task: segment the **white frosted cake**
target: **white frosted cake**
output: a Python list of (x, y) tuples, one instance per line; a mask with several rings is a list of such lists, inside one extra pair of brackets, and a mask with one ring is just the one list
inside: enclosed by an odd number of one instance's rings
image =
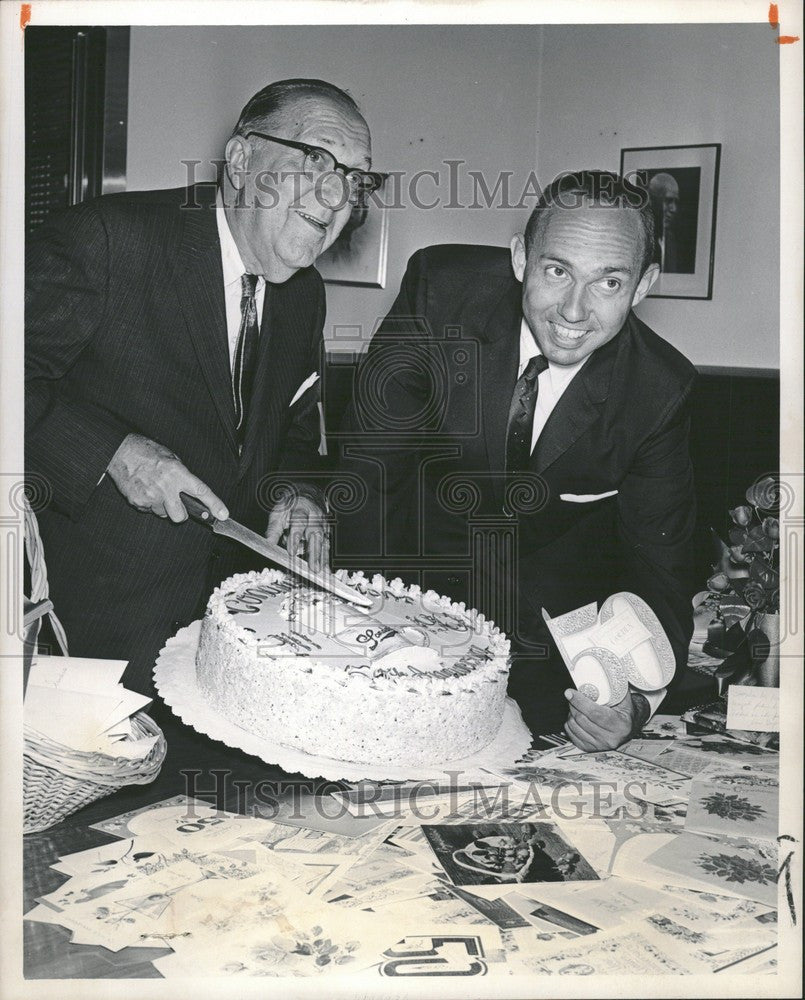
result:
[(215, 710), (243, 729), (280, 744), (318, 756), (359, 763), (437, 765), (468, 756), (488, 745), (500, 731), (507, 688), (509, 642), (490, 620), (444, 597), (377, 576), (338, 574), (341, 579), (375, 600), (372, 608), (365, 611), (274, 569), (232, 576), (212, 593), (202, 627), (196, 662), (198, 685)]

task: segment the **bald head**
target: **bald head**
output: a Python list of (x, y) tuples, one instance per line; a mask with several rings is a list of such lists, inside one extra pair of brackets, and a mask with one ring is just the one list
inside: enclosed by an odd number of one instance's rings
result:
[(313, 103), (325, 103), (339, 108), (346, 117), (359, 120), (366, 125), (357, 103), (346, 91), (326, 81), (315, 79), (297, 78), (274, 82), (261, 89), (244, 106), (233, 134), (245, 135), (250, 131), (266, 131), (268, 126), (281, 127), (289, 132), (300, 130), (303, 119), (299, 110)]

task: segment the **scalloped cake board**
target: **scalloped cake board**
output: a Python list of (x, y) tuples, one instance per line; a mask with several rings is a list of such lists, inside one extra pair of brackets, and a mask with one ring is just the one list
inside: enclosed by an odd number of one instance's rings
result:
[(488, 780), (489, 775), (482, 768), (495, 770), (510, 767), (530, 748), (532, 737), (515, 702), (507, 698), (501, 728), (494, 741), (477, 754), (425, 770), (422, 766), (357, 764), (311, 755), (249, 733), (223, 717), (208, 704), (197, 683), (195, 661), (201, 626), (200, 620), (180, 630), (161, 650), (154, 668), (155, 685), (162, 699), (183, 722), (203, 734), (278, 766), (288, 773), (300, 773), (308, 777), (350, 781), (369, 780), (409, 781), (438, 779), (443, 773), (461, 771), (461, 780)]

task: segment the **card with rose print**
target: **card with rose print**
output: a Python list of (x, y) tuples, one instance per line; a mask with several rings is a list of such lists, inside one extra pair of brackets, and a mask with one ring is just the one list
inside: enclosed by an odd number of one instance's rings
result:
[(685, 825), (686, 832), (722, 835), (729, 837), (749, 837), (772, 841), (778, 836), (779, 787), (729, 785), (706, 780), (693, 780)]
[(647, 927), (628, 926), (590, 937), (585, 937), (558, 948), (549, 954), (538, 956), (534, 962), (526, 961), (529, 971), (571, 976), (609, 975), (618, 976), (656, 974), (674, 975), (708, 971), (705, 965), (692, 958), (685, 946), (670, 938), (654, 933)]
[[(190, 861), (181, 861), (148, 876), (135, 876), (102, 893), (93, 891), (101, 887), (95, 886), (70, 896), (66, 893), (51, 895), (61, 910), (59, 923), (72, 932), (72, 943), (97, 944), (114, 952), (133, 945), (155, 947), (155, 942), (149, 935), (170, 930), (172, 926), (172, 910), (175, 898), (182, 890), (204, 878), (202, 871)], [(42, 902), (50, 902), (49, 897), (43, 897)]]
[(384, 940), (377, 921), (367, 914), (354, 911), (346, 921), (336, 909), (330, 910), (314, 903), (294, 886), (279, 878), (264, 875), (240, 884), (237, 892), (222, 891), (210, 883), (197, 885), (178, 902), (174, 918), (176, 926), (190, 932), (170, 942), (176, 954), (160, 961), (156, 966), (163, 975), (218, 976), (224, 975), (267, 976), (304, 976), (348, 972), (371, 964)]
[(705, 884), (723, 894), (741, 896), (773, 907), (777, 906), (778, 853), (776, 843), (764, 848), (758, 840), (748, 844), (744, 841), (719, 839), (685, 833), (674, 838), (649, 856), (647, 860), (650, 865), (689, 880), (688, 885)]
[(750, 933), (736, 935), (733, 929), (714, 929), (699, 921), (697, 926), (692, 927), (689, 922), (676, 919), (664, 912), (650, 914), (645, 921), (656, 935), (671, 938), (688, 948), (690, 957), (713, 972), (724, 972), (750, 957), (774, 948), (777, 943), (776, 927), (770, 928), (752, 927)]

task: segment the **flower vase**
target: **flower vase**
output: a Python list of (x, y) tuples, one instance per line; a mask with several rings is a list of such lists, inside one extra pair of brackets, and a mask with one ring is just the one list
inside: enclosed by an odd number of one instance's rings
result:
[(771, 687), (779, 687), (780, 635), (780, 613), (758, 613), (755, 619), (754, 628), (750, 636), (750, 648), (755, 675), (758, 686)]

